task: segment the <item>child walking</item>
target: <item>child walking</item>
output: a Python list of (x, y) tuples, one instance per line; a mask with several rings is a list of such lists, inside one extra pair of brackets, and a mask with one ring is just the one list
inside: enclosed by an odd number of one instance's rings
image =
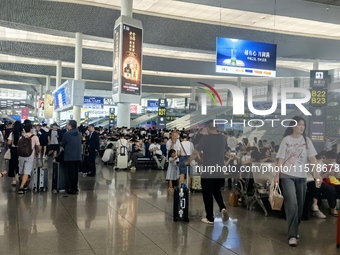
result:
[(176, 150), (172, 149), (171, 149), (168, 154), (169, 156), (169, 163), (166, 176), (166, 180), (170, 181), (169, 182), (169, 190), (172, 191), (174, 190), (173, 185), (173, 181), (174, 181), (178, 180), (179, 176), (179, 169), (176, 163), (177, 158), (177, 154)]

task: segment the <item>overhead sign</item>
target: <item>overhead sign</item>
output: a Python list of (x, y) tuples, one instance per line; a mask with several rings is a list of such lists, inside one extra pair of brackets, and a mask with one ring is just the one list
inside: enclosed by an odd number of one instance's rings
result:
[(158, 107), (167, 107), (167, 100), (163, 98), (160, 98), (158, 101)]
[(245, 75), (255, 76), (274, 77), (276, 76), (276, 55), (277, 45), (273, 44), (258, 42), (244, 40), (224, 38), (218, 37), (216, 41), (216, 72), (223, 73)]
[(328, 85), (330, 81), (330, 77), (329, 76), (328, 71), (316, 70), (311, 70), (310, 73), (310, 86), (313, 88), (328, 88)]
[(84, 106), (82, 107), (87, 108), (94, 108), (98, 109), (99, 108), (103, 108), (104, 104), (104, 98), (100, 97), (94, 97), (84, 96)]
[(168, 103), (166, 99), (165, 102), (165, 106), (159, 106), (159, 101), (155, 100), (147, 100), (147, 108), (152, 108), (165, 107), (167, 108), (168, 107)]

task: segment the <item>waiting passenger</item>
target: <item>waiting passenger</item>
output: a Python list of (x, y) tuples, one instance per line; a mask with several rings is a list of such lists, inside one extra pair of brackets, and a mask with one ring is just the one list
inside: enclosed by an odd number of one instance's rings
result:
[(265, 147), (262, 151), (262, 157), (260, 161), (261, 162), (275, 162), (275, 160), (271, 157), (271, 153), (270, 149), (266, 148)]
[(103, 155), (101, 159), (104, 163), (109, 164), (113, 164), (114, 152), (112, 148), (113, 148), (113, 144), (111, 143), (110, 143), (105, 150)]
[[(149, 149), (150, 153), (151, 153), (153, 158), (157, 164), (158, 169), (164, 170), (164, 166), (166, 158), (165, 157), (162, 153), (160, 143), (159, 145), (160, 141), (158, 138), (155, 138), (152, 144), (150, 144)], [(161, 161), (160, 163), (159, 159), (160, 157)]]

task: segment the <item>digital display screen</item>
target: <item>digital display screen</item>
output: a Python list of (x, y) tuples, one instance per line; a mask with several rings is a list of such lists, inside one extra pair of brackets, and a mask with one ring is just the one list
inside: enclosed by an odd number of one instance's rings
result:
[(274, 77), (276, 76), (276, 55), (277, 45), (273, 44), (258, 42), (244, 40), (225, 38), (218, 37), (216, 41), (216, 73), (223, 73), (245, 75), (253, 76)]
[(162, 116), (162, 117), (166, 116), (166, 108), (162, 107), (158, 109), (158, 116)]
[(71, 104), (71, 92), (69, 87), (67, 83), (66, 85), (59, 88), (55, 91), (53, 93), (53, 100), (54, 110), (56, 110), (62, 108)]

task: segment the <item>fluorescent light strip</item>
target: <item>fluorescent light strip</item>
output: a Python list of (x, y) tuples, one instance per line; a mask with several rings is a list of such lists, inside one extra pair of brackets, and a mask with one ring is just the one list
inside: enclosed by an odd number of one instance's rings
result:
[[(307, 36), (323, 38), (340, 39), (340, 24), (322, 22), (284, 16), (260, 13), (246, 11), (198, 4), (172, 0), (135, 0), (133, 7), (135, 13), (164, 17), (210, 24), (216, 25), (216, 23), (225, 26), (229, 26), (248, 29), (267, 31), (271, 31), (276, 33), (291, 34), (302, 36)], [(106, 8), (117, 9), (121, 9), (121, 0), (55, 0), (55, 2), (65, 2), (79, 4), (86, 4), (94, 6), (98, 6)]]

